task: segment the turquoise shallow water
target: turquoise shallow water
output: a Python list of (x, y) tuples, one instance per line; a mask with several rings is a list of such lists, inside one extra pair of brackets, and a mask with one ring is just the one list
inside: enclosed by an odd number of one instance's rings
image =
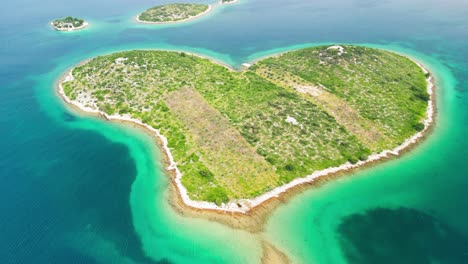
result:
[[(468, 122), (467, 110), (468, 8), (466, 1), (399, 1), (339, 0), (332, 4), (298, 0), (286, 1), (246, 0), (232, 6), (220, 8), (201, 20), (175, 26), (154, 27), (132, 23), (133, 16), (156, 2), (119, 0), (61, 2), (53, 0), (46, 3), (35, 0), (8, 1), (0, 11), (0, 109), (2, 113), (0, 145), (0, 263), (231, 263), (258, 263), (261, 254), (259, 240), (264, 238), (284, 251), (297, 263), (468, 263), (468, 207), (465, 203), (468, 171), (466, 163)], [(120, 50), (135, 49), (169, 49), (196, 52), (233, 66), (270, 54), (320, 43), (350, 43), (370, 45), (405, 53), (425, 63), (437, 76), (437, 124), (432, 135), (413, 151), (403, 157), (334, 181), (299, 195), (273, 213), (263, 234), (254, 235), (202, 220), (179, 217), (167, 204), (167, 180), (156, 162), (159, 154), (151, 138), (140, 131), (96, 119), (67, 109), (55, 94), (54, 83), (66, 69), (87, 58)], [(90, 28), (82, 32), (61, 33), (51, 30), (47, 24), (50, 19), (68, 14), (82, 16), (92, 23)]]

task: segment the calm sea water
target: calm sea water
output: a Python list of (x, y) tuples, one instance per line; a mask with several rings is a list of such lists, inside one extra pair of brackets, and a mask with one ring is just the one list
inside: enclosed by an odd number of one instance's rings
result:
[[(259, 241), (264, 238), (285, 252), (297, 263), (468, 263), (468, 206), (466, 202), (468, 185), (468, 97), (468, 2), (460, 0), (403, 1), (339, 0), (333, 2), (296, 0), (243, 0), (238, 4), (220, 8), (201, 20), (175, 26), (150, 26), (133, 24), (132, 18), (146, 7), (167, 1), (132, 0), (72, 1), (19, 0), (2, 3), (0, 17), (0, 263), (258, 263), (261, 254)], [(197, 52), (236, 67), (243, 63), (273, 53), (320, 43), (345, 43), (364, 44), (402, 52), (421, 60), (436, 74), (438, 107), (437, 124), (432, 135), (416, 149), (403, 157), (334, 181), (299, 195), (273, 213), (263, 234), (254, 235), (202, 220), (179, 217), (166, 202), (168, 182), (157, 162), (159, 153), (150, 137), (139, 131), (102, 121), (70, 110), (56, 97), (54, 85), (61, 74), (79, 61), (118, 50), (139, 49), (170, 49)], [(54, 32), (47, 24), (51, 19), (68, 15), (81, 16), (91, 22), (91, 27), (85, 31), (69, 33)]]

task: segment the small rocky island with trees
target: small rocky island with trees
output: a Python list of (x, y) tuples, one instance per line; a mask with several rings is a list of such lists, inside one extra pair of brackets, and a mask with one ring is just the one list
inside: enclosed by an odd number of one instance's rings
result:
[(69, 16), (61, 19), (57, 19), (51, 22), (52, 27), (57, 30), (60, 31), (73, 31), (77, 30), (82, 29), (88, 26), (88, 23), (82, 19)]
[(138, 22), (147, 23), (156, 23), (154, 24), (165, 23), (180, 22), (195, 18), (208, 13), (211, 9), (211, 5), (201, 4), (178, 3), (174, 4), (161, 5), (153, 7), (145, 11), (138, 16), (137, 19)]

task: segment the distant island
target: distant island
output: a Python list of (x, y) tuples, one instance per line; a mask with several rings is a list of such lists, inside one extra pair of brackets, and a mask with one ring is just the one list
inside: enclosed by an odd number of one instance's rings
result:
[(149, 23), (165, 23), (180, 22), (189, 20), (203, 15), (211, 11), (211, 5), (201, 4), (168, 4), (164, 5), (156, 6), (145, 11), (137, 17), (138, 22)]
[(68, 17), (61, 19), (57, 19), (51, 22), (52, 27), (57, 30), (60, 31), (73, 31), (82, 29), (88, 26), (89, 24), (85, 21), (83, 19), (71, 17), (72, 16), (68, 16)]
[(101, 115), (108, 119), (134, 123), (144, 127), (156, 135), (166, 156), (167, 169), (177, 187), (180, 196), (187, 205), (198, 208), (245, 212), (297, 185), (313, 181), (317, 178), (366, 164), (399, 153), (419, 139), (431, 124), (433, 113), (432, 78), (429, 72), (419, 64), (401, 55), (387, 51), (359, 46), (336, 45), (301, 49), (266, 58), (252, 64), (244, 64), (244, 71), (236, 71), (205, 58), (181, 52), (157, 51), (128, 51), (97, 57), (74, 68), (60, 85), (59, 92), (67, 102), (85, 111)]
[(161, 24), (176, 23), (185, 22), (194, 19), (198, 18), (210, 12), (217, 6), (224, 4), (231, 4), (236, 2), (239, 0), (223, 0), (211, 5), (204, 4), (182, 3), (159, 5), (151, 8), (145, 11), (136, 17), (137, 22), (143, 23), (154, 24)]

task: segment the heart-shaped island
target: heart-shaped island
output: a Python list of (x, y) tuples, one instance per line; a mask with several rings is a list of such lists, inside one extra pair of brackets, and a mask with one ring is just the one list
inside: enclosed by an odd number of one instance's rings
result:
[(199, 56), (179, 52), (159, 51), (128, 51), (97, 57), (74, 68), (60, 85), (60, 92), (66, 101), (88, 112), (100, 113), (108, 119), (128, 120), (144, 126), (158, 135), (174, 180), (185, 203), (195, 207), (244, 212), (295, 185), (312, 181), (318, 177), (354, 167), (394, 154), (416, 141), (432, 121), (433, 109), (431, 75), (421, 65), (403, 56), (387, 51), (365, 47), (344, 45), (313, 47), (285, 53), (264, 59), (252, 65), (246, 64), (244, 70), (236, 71)]

